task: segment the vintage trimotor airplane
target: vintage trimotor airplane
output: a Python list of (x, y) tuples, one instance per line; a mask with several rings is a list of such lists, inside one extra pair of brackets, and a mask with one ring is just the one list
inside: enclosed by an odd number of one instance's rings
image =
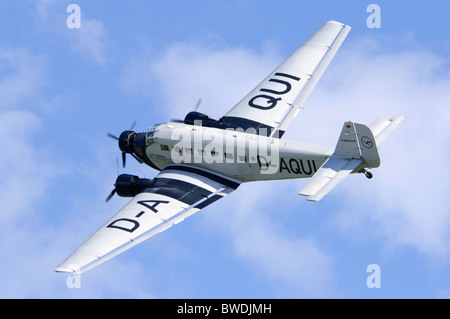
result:
[(236, 190), (241, 183), (252, 181), (303, 178), (311, 178), (298, 193), (313, 201), (318, 201), (350, 173), (364, 173), (369, 179), (373, 175), (367, 169), (379, 167), (380, 161), (377, 148), (384, 139), (403, 120), (402, 116), (376, 120), (368, 126), (350, 121), (345, 122), (335, 148), (284, 140), (280, 139), (331, 61), (350, 30), (349, 26), (333, 21), (328, 21), (321, 28), (242, 100), (220, 119), (216, 120), (196, 111), (188, 113), (183, 121), (173, 121), (151, 127), (147, 132), (137, 133), (131, 130), (125, 131), (117, 138), (124, 165), (126, 153), (140, 161), (161, 172), (152, 180), (124, 174), (118, 176), (114, 189), (108, 199), (115, 194), (132, 198), (122, 209), (54, 270), (58, 272), (82, 273), (113, 257), (152, 236), (174, 225), (203, 208)]

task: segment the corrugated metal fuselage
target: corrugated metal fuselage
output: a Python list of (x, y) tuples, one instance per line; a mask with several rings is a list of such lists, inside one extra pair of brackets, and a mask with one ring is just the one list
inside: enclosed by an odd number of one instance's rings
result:
[(168, 123), (153, 127), (147, 132), (145, 152), (147, 157), (157, 168), (161, 170), (168, 165), (175, 164), (185, 164), (217, 173), (241, 182), (264, 180), (273, 180), (311, 177), (332, 154), (334, 150), (329, 147), (279, 139), (248, 133), (241, 130), (228, 130), (177, 123)]

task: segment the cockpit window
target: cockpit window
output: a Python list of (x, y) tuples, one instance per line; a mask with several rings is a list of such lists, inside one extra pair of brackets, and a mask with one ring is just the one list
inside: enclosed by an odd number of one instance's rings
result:
[(157, 128), (158, 128), (160, 124), (157, 124), (149, 128), (146, 134), (146, 137), (149, 138), (153, 137), (153, 136), (157, 130)]
[(161, 124), (157, 124), (151, 127), (150, 127), (146, 133), (146, 144), (147, 146), (152, 144), (154, 143), (154, 139), (153, 137), (157, 130), (157, 129), (160, 125)]

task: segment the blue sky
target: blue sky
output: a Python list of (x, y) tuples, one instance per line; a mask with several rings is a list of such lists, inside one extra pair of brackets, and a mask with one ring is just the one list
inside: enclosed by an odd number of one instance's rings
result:
[[(450, 298), (449, 264), (450, 213), (447, 202), (450, 174), (446, 171), (450, 133), (448, 129), (450, 90), (448, 20), (450, 5), (447, 1), (241, 1), (4, 1), (0, 1), (0, 165), (0, 206), (2, 229), (0, 236), (0, 298)], [(305, 180), (282, 181), (244, 184), (239, 190), (175, 226), (81, 276), (81, 288), (67, 288), (65, 274), (53, 273), (54, 268), (128, 201), (117, 197), (104, 204), (118, 173), (131, 173), (150, 178), (157, 172), (130, 159), (126, 168), (116, 167), (121, 151), (107, 133), (119, 134), (135, 121), (138, 132), (174, 117), (184, 117), (202, 97), (201, 111), (218, 119), (329, 19), (337, 20), (353, 27), (339, 52), (284, 138), (334, 146), (344, 121), (352, 120), (368, 124), (379, 116), (406, 115), (407, 119), (380, 147), (382, 164), (370, 182), (361, 175), (350, 176), (319, 203), (311, 203), (297, 195)], [(381, 8), (381, 29), (368, 29), (366, 7), (373, 2)], [(72, 2), (81, 8), (81, 29), (67, 29), (67, 7)], [(381, 288), (368, 289), (366, 268), (373, 263), (380, 266)]]

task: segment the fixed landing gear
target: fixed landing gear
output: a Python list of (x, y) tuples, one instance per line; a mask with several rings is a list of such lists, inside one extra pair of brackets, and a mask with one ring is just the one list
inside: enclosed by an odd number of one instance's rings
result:
[(358, 172), (360, 173), (364, 173), (367, 178), (370, 179), (373, 177), (373, 174), (366, 169), (362, 169)]

